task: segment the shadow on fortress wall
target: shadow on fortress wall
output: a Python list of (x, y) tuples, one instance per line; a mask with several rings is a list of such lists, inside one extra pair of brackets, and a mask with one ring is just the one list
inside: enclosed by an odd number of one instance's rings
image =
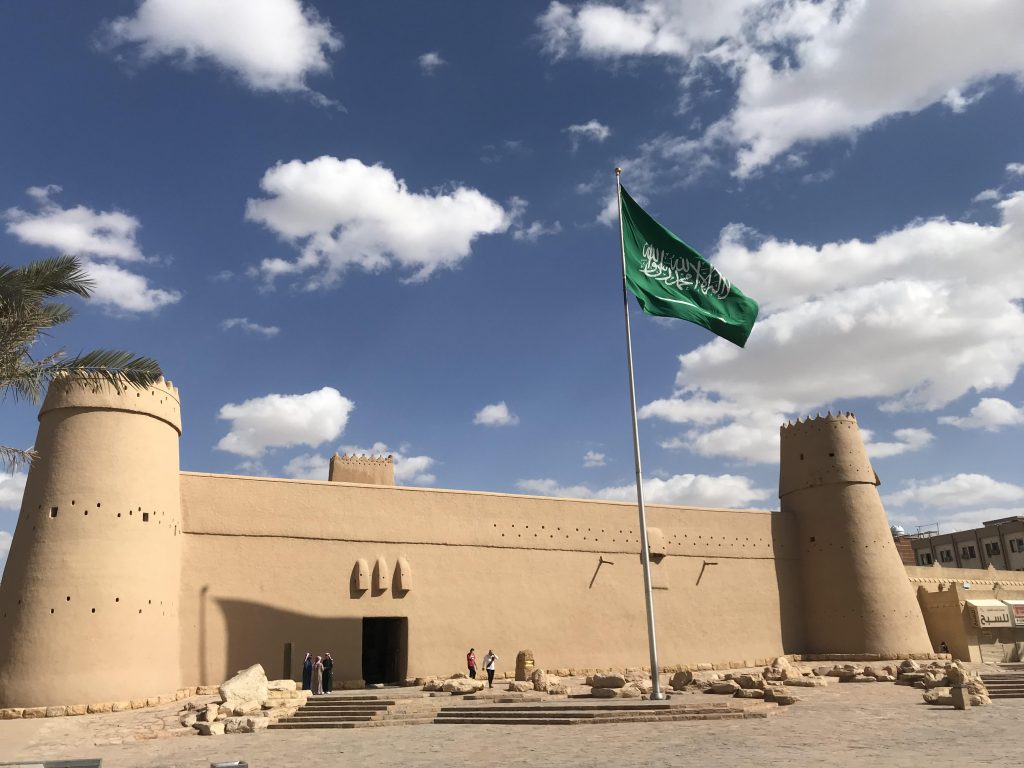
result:
[[(219, 684), (238, 671), (257, 663), (262, 665), (270, 679), (287, 678), (301, 680), (301, 666), (306, 650), (318, 656), (329, 650), (335, 660), (334, 677), (336, 681), (361, 678), (362, 674), (362, 618), (330, 618), (316, 615), (316, 604), (307, 606), (309, 612), (287, 611), (248, 601), (215, 598), (213, 602), (220, 609), (226, 630), (226, 651), (225, 668), (218, 670), (216, 661), (210, 662), (210, 656), (217, 657), (217, 644), (222, 640), (209, 636), (208, 630), (201, 627), (201, 671), (206, 685)], [(291, 671), (283, 670), (284, 645), (289, 642), (295, 643)]]
[(775, 544), (783, 543), (789, 556), (786, 560), (775, 559), (775, 572), (779, 597), (782, 646), (786, 653), (806, 653), (806, 637), (805, 622), (812, 618), (803, 615), (802, 596), (802, 571), (799, 559), (800, 548), (798, 538), (797, 520), (792, 516), (781, 512), (773, 512), (771, 516), (772, 539)]

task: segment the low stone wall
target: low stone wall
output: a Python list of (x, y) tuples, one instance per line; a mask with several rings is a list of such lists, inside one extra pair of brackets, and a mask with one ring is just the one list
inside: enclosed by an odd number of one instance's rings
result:
[(213, 695), (218, 693), (218, 686), (198, 686), (179, 689), (172, 694), (137, 699), (86, 704), (59, 705), (42, 707), (14, 708), (0, 708), (0, 720), (73, 716), (117, 712), (156, 706), (174, 702), (194, 696)]
[[(692, 663), (682, 664), (662, 664), (659, 672), (663, 674), (670, 674), (685, 670), (700, 672), (723, 671), (758, 668), (769, 666), (778, 658), (785, 658), (792, 662), (833, 661), (850, 662), (864, 662), (887, 661), (895, 659), (910, 659), (918, 661), (945, 661), (953, 659), (950, 653), (893, 653), (891, 654), (788, 654), (782, 657), (759, 657), (742, 660)], [(650, 666), (626, 667), (609, 667), (547, 668), (547, 673), (563, 677), (586, 677), (596, 674), (634, 671), (650, 673)], [(467, 676), (464, 672), (459, 672), (411, 678), (404, 681), (404, 685), (421, 687), (430, 680), (438, 679), (443, 680)], [(495, 680), (516, 680), (515, 671), (497, 671), (494, 676)], [(485, 674), (481, 672), (477, 675), (486, 680)]]

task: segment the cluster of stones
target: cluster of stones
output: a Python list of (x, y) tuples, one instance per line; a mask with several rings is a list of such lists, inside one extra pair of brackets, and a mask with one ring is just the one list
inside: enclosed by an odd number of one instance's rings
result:
[(731, 696), (737, 698), (758, 699), (784, 706), (796, 703), (800, 699), (790, 690), (795, 687), (821, 687), (827, 685), (827, 679), (793, 664), (787, 657), (777, 657), (760, 672), (730, 672), (723, 675), (685, 669), (677, 671), (672, 677), (669, 684), (673, 690), (680, 691), (691, 689), (709, 694)]
[(0, 720), (40, 718), (50, 717), (79, 716), (89, 714), (119, 712), (161, 705), (198, 695), (207, 695), (216, 692), (216, 687), (199, 686), (180, 689), (173, 694), (128, 700), (101, 703), (0, 709)]
[(923, 669), (908, 666), (896, 683), (927, 690), (922, 696), (927, 704), (954, 706), (964, 709), (964, 698), (969, 706), (979, 706), (991, 704), (987, 688), (978, 674), (967, 671), (955, 662), (943, 665), (934, 663)]
[(858, 666), (850, 664), (828, 668), (815, 668), (815, 674), (838, 678), (839, 682), (848, 683), (893, 682), (898, 685), (910, 686), (926, 691), (924, 699), (928, 704), (954, 705), (953, 687), (965, 689), (969, 698), (968, 703), (977, 706), (991, 703), (986, 686), (977, 674), (966, 671), (956, 662), (931, 661), (926, 667), (911, 659), (906, 659), (898, 663), (892, 663), (881, 666)]
[(591, 687), (591, 696), (598, 698), (640, 698), (651, 693), (653, 689), (653, 684), (649, 674), (643, 669), (634, 668), (619, 672), (612, 671), (595, 673), (586, 677), (585, 684)]
[[(486, 680), (478, 678), (469, 678), (465, 673), (457, 672), (446, 679), (438, 678), (417, 678), (416, 682), (425, 692), (448, 693), (455, 695), (474, 694), (483, 691), (487, 686)], [(568, 687), (561, 681), (562, 676), (549, 673), (540, 668), (533, 668), (529, 680), (513, 680), (508, 683), (506, 690), (513, 693), (521, 693), (533, 691), (553, 695), (564, 695), (568, 693)]]
[(201, 735), (219, 735), (235, 733), (250, 733), (266, 729), (272, 723), (284, 717), (291, 717), (307, 701), (310, 691), (298, 690), (295, 680), (279, 680), (269, 681), (262, 666), (258, 664), (241, 671), (218, 688), (219, 700), (198, 708), (190, 701), (180, 714), (179, 721), (183, 727), (192, 727)]

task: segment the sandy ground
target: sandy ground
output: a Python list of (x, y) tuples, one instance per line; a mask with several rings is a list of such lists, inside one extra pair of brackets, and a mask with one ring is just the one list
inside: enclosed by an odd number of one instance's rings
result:
[(1024, 700), (996, 700), (993, 705), (962, 712), (922, 704), (920, 690), (880, 683), (835, 685), (798, 691), (803, 700), (770, 718), (733, 721), (552, 726), (449, 726), (433, 725), (296, 732), (280, 731), (201, 738), (173, 725), (179, 705), (116, 714), (0, 722), (0, 761), (82, 758), (102, 758), (104, 768), (207, 768), (211, 762), (245, 759), (252, 768), (299, 766), (306, 768), (346, 765), (401, 766), (595, 766), (763, 766), (780, 764), (872, 768), (1010, 765), (1019, 764), (1019, 741), (1024, 731)]

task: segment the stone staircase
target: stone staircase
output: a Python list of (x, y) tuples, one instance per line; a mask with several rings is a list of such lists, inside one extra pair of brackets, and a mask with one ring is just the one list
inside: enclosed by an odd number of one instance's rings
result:
[(987, 687), (990, 698), (1024, 698), (1024, 672), (1007, 672), (994, 674), (981, 674), (981, 678)]
[(310, 698), (292, 717), (284, 718), (270, 725), (269, 729), (279, 730), (344, 728), (431, 723), (440, 705), (428, 699), (406, 697), (401, 699), (383, 697), (374, 695), (348, 696), (338, 696), (325, 695)]
[(587, 699), (578, 703), (566, 701), (555, 704), (530, 705), (526, 704), (471, 706), (443, 706), (432, 721), (436, 724), (557, 725), (638, 722), (655, 722), (760, 718), (769, 717), (778, 711), (777, 705), (754, 700), (705, 703), (682, 703), (639, 701), (632, 703), (614, 703)]

